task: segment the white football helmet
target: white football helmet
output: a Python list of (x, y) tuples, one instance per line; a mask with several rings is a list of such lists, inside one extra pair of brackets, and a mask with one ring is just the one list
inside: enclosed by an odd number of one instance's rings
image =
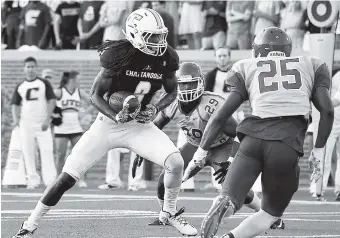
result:
[(152, 9), (146, 8), (141, 8), (132, 12), (128, 17), (126, 21), (126, 32), (123, 31), (127, 39), (131, 42), (133, 46), (141, 51), (146, 54), (156, 56), (160, 56), (164, 54), (167, 48), (167, 44), (166, 37), (167, 39), (168, 30), (165, 26), (162, 18), (159, 13)]

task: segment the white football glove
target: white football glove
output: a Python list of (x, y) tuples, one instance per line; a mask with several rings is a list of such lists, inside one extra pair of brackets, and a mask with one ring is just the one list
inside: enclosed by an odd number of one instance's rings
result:
[(313, 148), (313, 149), (309, 158), (309, 163), (310, 169), (313, 169), (312, 176), (311, 174), (310, 180), (315, 182), (315, 183), (322, 177), (321, 162), (323, 161), (323, 157), (324, 149), (322, 148)]
[(137, 122), (142, 123), (149, 123), (158, 112), (158, 108), (154, 105), (150, 104), (148, 104), (145, 110), (139, 112), (139, 113), (136, 117)]
[(205, 165), (206, 163), (206, 157), (209, 151), (203, 150), (200, 146), (195, 153), (192, 160), (189, 163), (184, 173), (182, 180), (182, 182), (184, 182), (188, 180), (190, 175), (191, 174), (193, 170), (197, 169), (198, 170), (202, 169)]

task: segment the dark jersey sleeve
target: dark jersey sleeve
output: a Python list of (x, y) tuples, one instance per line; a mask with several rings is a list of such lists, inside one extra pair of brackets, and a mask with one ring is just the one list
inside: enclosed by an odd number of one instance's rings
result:
[(41, 79), (45, 85), (46, 89), (45, 91), (46, 99), (48, 100), (52, 99), (56, 99), (56, 97), (54, 93), (53, 89), (49, 81), (42, 79)]
[(168, 46), (167, 49), (167, 60), (166, 65), (162, 64), (166, 67), (167, 70), (165, 71), (171, 73), (179, 69), (179, 57), (176, 51), (170, 46)]
[(245, 80), (243, 79), (241, 74), (232, 70), (231, 69), (228, 73), (226, 83), (229, 90), (230, 88), (230, 92), (235, 92), (239, 93), (242, 97), (244, 101), (248, 100), (248, 93), (245, 84)]
[(317, 68), (317, 69), (315, 73), (314, 79), (313, 92), (318, 87), (326, 87), (328, 90), (330, 87), (331, 79), (329, 70), (326, 64), (324, 63)]
[(21, 104), (22, 98), (19, 93), (18, 90), (18, 89), (21, 84), (18, 84), (14, 92), (11, 100), (11, 104), (17, 105), (20, 106)]

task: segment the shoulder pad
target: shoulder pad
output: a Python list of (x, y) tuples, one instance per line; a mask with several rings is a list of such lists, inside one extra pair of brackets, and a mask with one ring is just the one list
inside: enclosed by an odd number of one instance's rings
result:
[(179, 66), (179, 57), (176, 51), (172, 47), (168, 45), (167, 48), (167, 50), (163, 56), (163, 61), (162, 65), (166, 67), (169, 72), (172, 72), (178, 70)]

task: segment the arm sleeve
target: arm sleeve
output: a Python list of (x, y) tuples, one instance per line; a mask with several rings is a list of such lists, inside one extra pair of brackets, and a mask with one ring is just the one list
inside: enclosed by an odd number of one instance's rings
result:
[(230, 86), (230, 92), (235, 92), (239, 93), (242, 97), (244, 101), (248, 100), (249, 96), (246, 88), (245, 81), (240, 73), (236, 71), (232, 70), (230, 70), (227, 77), (226, 83), (229, 88)]
[(330, 87), (330, 85), (331, 79), (329, 70), (326, 64), (324, 63), (317, 68), (314, 78), (313, 93), (317, 87), (326, 87), (328, 90)]
[(12, 104), (20, 106), (21, 104), (22, 98), (19, 93), (18, 90), (18, 89), (20, 85), (20, 84), (18, 85), (17, 86), (14, 92), (11, 100), (11, 104)]
[(45, 80), (43, 80), (44, 83), (46, 88), (45, 93), (47, 101), (48, 100), (52, 99), (56, 99), (56, 97), (54, 93), (53, 89), (49, 81)]

